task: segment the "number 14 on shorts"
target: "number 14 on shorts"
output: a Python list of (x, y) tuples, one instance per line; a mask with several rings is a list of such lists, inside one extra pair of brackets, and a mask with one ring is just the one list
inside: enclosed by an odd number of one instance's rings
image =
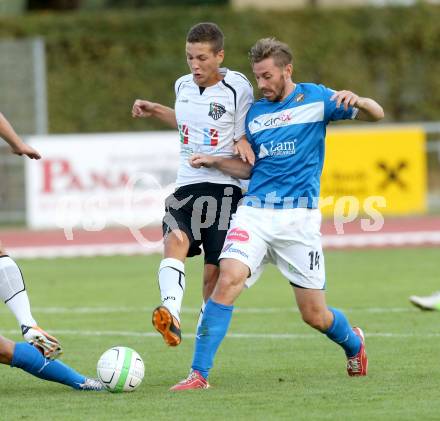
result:
[(308, 254), (308, 255), (310, 259), (310, 267), (309, 265), (310, 270), (314, 270), (315, 268), (319, 269), (320, 259), (320, 253), (317, 251), (310, 251)]

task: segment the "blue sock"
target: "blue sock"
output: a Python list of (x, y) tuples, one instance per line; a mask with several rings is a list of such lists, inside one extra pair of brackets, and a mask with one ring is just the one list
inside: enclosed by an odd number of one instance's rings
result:
[(208, 378), (209, 370), (212, 368), (215, 355), (220, 344), (225, 336), (229, 326), (232, 315), (233, 306), (219, 304), (209, 299), (206, 304), (201, 323), (197, 331), (194, 355), (192, 365), (192, 369), (200, 372), (204, 378)]
[(17, 367), (39, 378), (60, 383), (72, 387), (76, 389), (80, 389), (80, 385), (85, 382), (85, 377), (81, 375), (66, 365), (59, 361), (54, 361), (46, 359), (35, 347), (27, 343), (19, 342), (21, 343), (16, 343), (13, 358), (11, 363), (11, 367)]
[(330, 327), (325, 333), (328, 338), (337, 343), (343, 348), (348, 358), (355, 356), (359, 352), (361, 345), (361, 341), (359, 337), (354, 333), (347, 319), (343, 313), (339, 310), (334, 308), (328, 307), (329, 310), (333, 313), (334, 317), (333, 323)]

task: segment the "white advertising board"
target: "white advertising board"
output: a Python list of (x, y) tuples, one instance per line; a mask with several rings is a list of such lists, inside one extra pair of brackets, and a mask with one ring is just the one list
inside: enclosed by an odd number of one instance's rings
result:
[(108, 226), (122, 226), (139, 228), (160, 224), (164, 211), (164, 198), (173, 191), (178, 166), (180, 145), (177, 131), (175, 132), (157, 132), (55, 135), (30, 137), (26, 140), (40, 152), (43, 158), (38, 161), (26, 160), (26, 179), (27, 223), (29, 227), (34, 229), (51, 228), (62, 228), (66, 230), (74, 228), (82, 228), (92, 231), (98, 231)]

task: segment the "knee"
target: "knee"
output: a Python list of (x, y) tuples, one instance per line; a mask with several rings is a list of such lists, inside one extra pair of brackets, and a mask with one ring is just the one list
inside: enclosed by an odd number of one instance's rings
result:
[(176, 258), (180, 260), (184, 260), (187, 255), (189, 248), (189, 241), (187, 235), (182, 231), (179, 230), (170, 232), (165, 238), (164, 241), (164, 253), (165, 257), (171, 257)]
[(220, 266), (220, 270), (217, 283), (227, 288), (242, 287), (246, 281), (248, 272), (248, 268), (239, 262), (234, 262), (236, 261), (228, 262), (226, 259), (221, 261)]
[(310, 308), (302, 312), (302, 317), (303, 321), (312, 327), (320, 331), (325, 332), (328, 328), (328, 321), (325, 313), (319, 309), (315, 308)]
[(240, 281), (239, 277), (235, 276), (234, 275), (234, 274), (228, 271), (221, 271), (218, 279), (218, 283), (220, 287), (225, 288), (230, 288), (238, 285)]
[(240, 262), (233, 259), (223, 259), (220, 263), (220, 274), (212, 296), (215, 301), (227, 305), (232, 305), (243, 289), (247, 276), (249, 270), (247, 266)]
[(172, 247), (182, 247), (182, 245), (187, 245), (189, 242), (187, 235), (182, 231), (180, 230), (175, 230), (173, 231), (172, 231), (166, 236), (165, 241), (165, 246)]
[(244, 279), (240, 276), (231, 271), (225, 270), (221, 270), (218, 280), (215, 286), (214, 292), (212, 296), (215, 300), (224, 304), (232, 304), (242, 289), (245, 282), (245, 277)]

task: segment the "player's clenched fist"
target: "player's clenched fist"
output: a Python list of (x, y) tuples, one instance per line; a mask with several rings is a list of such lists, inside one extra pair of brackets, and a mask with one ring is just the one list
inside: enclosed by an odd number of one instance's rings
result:
[(191, 156), (190, 155), (189, 161), (190, 165), (194, 168), (198, 168), (205, 167), (209, 168), (213, 166), (215, 159), (215, 157), (203, 154), (198, 153)]
[(132, 116), (135, 118), (140, 118), (151, 117), (156, 104), (152, 102), (145, 100), (137, 99), (134, 103), (132, 109)]

